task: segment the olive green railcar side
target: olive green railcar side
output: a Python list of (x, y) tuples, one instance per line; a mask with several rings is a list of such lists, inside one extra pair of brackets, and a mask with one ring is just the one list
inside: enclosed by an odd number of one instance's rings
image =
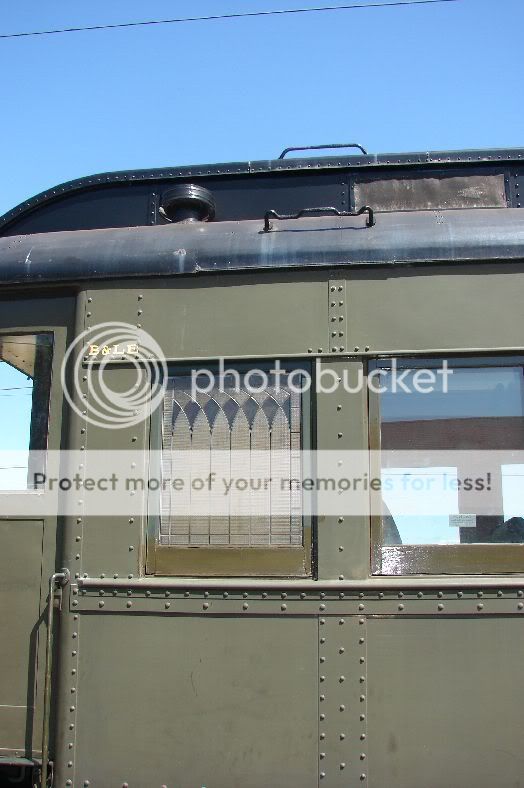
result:
[[(524, 544), (466, 545), (461, 553), (408, 557), (389, 575), (375, 560), (377, 536), (367, 515), (319, 515), (312, 528), (308, 572), (288, 577), (254, 563), (227, 574), (214, 572), (209, 550), (202, 570), (175, 571), (150, 564), (152, 545), (145, 492), (141, 516), (94, 517), (80, 507), (77, 514), (56, 519), (39, 515), (38, 493), (29, 493), (24, 521), (4, 517), (0, 522), (2, 637), (0, 646), (0, 764), (4, 763), (6, 781), (25, 765), (39, 761), (46, 708), (43, 698), (48, 579), (64, 567), (71, 577), (57, 586), (50, 711), (50, 750), (53, 785), (98, 788), (229, 788), (373, 786), (380, 788), (486, 788), (524, 785), (521, 743), (524, 715), (521, 655), (524, 645)], [(516, 358), (524, 355), (524, 239), (518, 201), (519, 152), (513, 152), (503, 176), (505, 207), (493, 187), (487, 206), (459, 208), (446, 202), (434, 215), (434, 183), (429, 189), (431, 214), (439, 227), (455, 211), (486, 211), (486, 221), (504, 226), (513, 245), (494, 236), (477, 260), (449, 245), (457, 260), (430, 258), (408, 265), (397, 259), (353, 266), (347, 233), (365, 232), (364, 217), (290, 219), (264, 233), (262, 216), (251, 236), (260, 249), (259, 262), (238, 271), (168, 273), (78, 277), (7, 283), (1, 313), (1, 333), (54, 332), (48, 446), (87, 451), (85, 473), (89, 475), (90, 451), (116, 449), (135, 451), (138, 462), (148, 461), (152, 420), (113, 431), (88, 422), (64, 403), (59, 370), (66, 344), (89, 327), (115, 320), (140, 326), (158, 342), (171, 368), (214, 363), (221, 357), (235, 364), (283, 359), (308, 365), (319, 358), (321, 369), (366, 379), (377, 360), (395, 358)], [(377, 434), (373, 405), (364, 386), (360, 392), (311, 393), (311, 441), (319, 451), (370, 450)], [(271, 258), (283, 233), (295, 233), (290, 243), (319, 244), (318, 235), (337, 234), (347, 246), (347, 262), (272, 267)], [(332, 194), (361, 167), (378, 167), (362, 157), (331, 164), (289, 188), (293, 195), (288, 212), (309, 199), (301, 187), (325, 181)], [(199, 222), (169, 229), (173, 254), (199, 234)], [(105, 369), (117, 389), (133, 380), (127, 361), (115, 359)], [(60, 236), (82, 231), (55, 227), (56, 237), (43, 238), (46, 261)], [(395, 205), (391, 244), (402, 234), (402, 206)], [(459, 159), (461, 178), (480, 171), (465, 155)], [(486, 169), (500, 169), (500, 152), (484, 155)], [(39, 237), (26, 232), (20, 243), (34, 243), (37, 265)], [(0, 238), (0, 263), (12, 261), (2, 243), (18, 241)], [(416, 156), (408, 163), (423, 180), (424, 167)], [(37, 207), (32, 206), (36, 231), (43, 232)], [(287, 199), (278, 193), (274, 205), (285, 211)], [(90, 388), (76, 394), (89, 407)], [(435, 155), (425, 167), (443, 167)], [(391, 172), (385, 157), (377, 173)], [(153, 205), (163, 190), (155, 185)], [(97, 363), (85, 362), (96, 377)], [(305, 175), (291, 169), (290, 179)]]

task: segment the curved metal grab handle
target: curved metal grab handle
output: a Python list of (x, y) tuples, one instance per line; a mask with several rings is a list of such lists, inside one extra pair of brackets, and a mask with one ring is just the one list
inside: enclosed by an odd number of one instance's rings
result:
[(306, 215), (312, 215), (320, 213), (331, 213), (339, 217), (355, 217), (367, 213), (368, 217), (366, 223), (366, 227), (371, 228), (375, 223), (374, 212), (372, 208), (368, 206), (363, 206), (357, 211), (341, 211), (336, 208), (331, 206), (321, 207), (305, 208), (294, 214), (279, 214), (274, 210), (270, 210), (265, 213), (264, 220), (264, 226), (263, 231), (267, 233), (273, 229), (273, 226), (269, 219), (273, 218), (279, 220), (291, 220), (298, 219)]
[(285, 148), (278, 157), (278, 159), (282, 159), (289, 153), (295, 151), (317, 150), (328, 149), (351, 148), (358, 148), (364, 155), (368, 155), (366, 149), (358, 143), (331, 143), (333, 144), (291, 147)]
[(49, 728), (51, 705), (51, 677), (52, 667), (53, 633), (55, 593), (57, 589), (67, 585), (70, 579), (70, 573), (68, 569), (63, 569), (59, 572), (55, 572), (50, 578), (49, 583), (49, 594), (47, 608), (47, 627), (46, 642), (45, 677), (43, 707), (42, 736), (42, 766), (40, 776), (40, 784), (41, 788), (47, 788), (48, 779), (49, 757)]

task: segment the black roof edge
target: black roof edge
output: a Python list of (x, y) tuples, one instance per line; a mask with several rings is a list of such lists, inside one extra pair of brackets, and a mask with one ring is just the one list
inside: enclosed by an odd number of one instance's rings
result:
[(54, 201), (67, 194), (99, 187), (127, 183), (143, 183), (148, 181), (173, 180), (214, 176), (226, 176), (286, 172), (299, 172), (318, 170), (410, 166), (433, 166), (437, 164), (468, 164), (524, 162), (524, 148), (501, 148), (497, 149), (471, 149), (451, 151), (438, 151), (314, 157), (265, 160), (202, 165), (114, 171), (96, 174), (72, 180), (48, 189), (24, 201), (0, 217), (0, 231), (22, 216), (31, 212), (43, 204)]

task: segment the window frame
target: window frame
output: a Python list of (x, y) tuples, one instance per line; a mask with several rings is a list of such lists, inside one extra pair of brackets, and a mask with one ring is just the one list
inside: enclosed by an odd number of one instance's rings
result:
[[(442, 545), (383, 545), (382, 540), (382, 516), (371, 514), (370, 521), (371, 543), (370, 548), (371, 574), (386, 576), (427, 574), (436, 575), (448, 574), (471, 575), (524, 573), (524, 544), (510, 543), (503, 544), (489, 543)], [(392, 361), (396, 360), (398, 369), (435, 368), (446, 359), (450, 367), (465, 368), (524, 366), (524, 355), (491, 355), (484, 353), (480, 356), (461, 354), (441, 354), (428, 356), (392, 355), (369, 360), (367, 366), (368, 374), (373, 370), (391, 368)], [(369, 447), (375, 460), (371, 460), (371, 474), (380, 478), (381, 470), (380, 452), (381, 440), (380, 393), (371, 391), (368, 386)]]
[[(152, 495), (160, 495), (150, 491), (148, 497), (145, 569), (145, 575), (195, 577), (286, 577), (309, 578), (313, 576), (314, 517), (302, 512), (302, 524), (303, 540), (300, 546), (281, 545), (265, 546), (241, 546), (193, 545), (183, 546), (163, 545), (159, 544), (160, 516), (150, 512)], [(311, 449), (314, 438), (313, 402), (314, 398), (314, 368), (309, 360), (286, 359), (280, 361), (285, 370), (304, 369), (311, 375), (312, 383), (311, 389), (301, 395), (301, 450)], [(162, 418), (163, 408), (159, 407), (150, 417), (150, 456), (160, 458), (162, 446)], [(242, 373), (254, 367), (268, 371), (277, 359), (245, 361), (226, 360), (226, 366)], [(202, 363), (168, 364), (168, 376), (189, 375), (192, 370), (202, 367)], [(209, 371), (218, 372), (218, 364), (214, 362), (208, 365)], [(161, 468), (151, 468), (157, 475)]]

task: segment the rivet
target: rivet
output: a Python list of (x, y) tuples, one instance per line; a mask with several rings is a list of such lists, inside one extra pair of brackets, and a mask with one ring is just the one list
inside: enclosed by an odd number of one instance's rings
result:
[(243, 603), (243, 609), (246, 610), (247, 610), (249, 606), (248, 603)]
[(321, 637), (319, 642), (321, 643), (319, 644), (325, 644), (326, 640), (326, 638), (325, 637)]
[(223, 598), (226, 599), (229, 597), (229, 593), (226, 591), (224, 592), (223, 593)]
[(325, 733), (321, 733), (319, 737), (321, 739), (319, 740), (324, 740), (325, 738)]
[(168, 609), (170, 608), (171, 604), (169, 601), (166, 601), (165, 604), (165, 608)]
[(268, 597), (268, 593), (266, 592), (262, 592), (262, 598), (265, 599)]
[(209, 604), (208, 602), (204, 602), (202, 606), (204, 610), (207, 610), (209, 608)]
[(378, 599), (383, 599), (384, 597), (384, 593), (382, 592), (380, 592), (378, 596), (380, 598)]
[(398, 610), (401, 611), (405, 610), (404, 609), (404, 605), (403, 604), (399, 604), (398, 606)]
[(322, 617), (319, 621), (320, 626), (325, 624), (325, 619), (323, 618)]
[(320, 678), (320, 682), (324, 682), (326, 677), (324, 676), (326, 675), (322, 675), (318, 678)]
[(363, 611), (365, 609), (365, 605), (361, 603), (358, 607), (359, 611)]
[(359, 659), (360, 664), (364, 664), (365, 662), (365, 658), (361, 656)]
[(364, 618), (360, 618), (359, 620), (359, 624), (362, 625), (365, 623), (365, 619)]
[(341, 573), (338, 577), (339, 580), (344, 580), (344, 575), (342, 574)]
[(321, 604), (319, 607), (320, 612), (321, 611), (324, 611), (326, 607), (325, 604)]
[(342, 432), (338, 432), (337, 435), (337, 436), (339, 439), (343, 437), (343, 433)]
[(345, 761), (340, 763), (340, 768), (341, 770), (345, 769), (346, 765)]
[(344, 599), (345, 597), (345, 596), (344, 592), (339, 592), (339, 599)]
[(319, 715), (319, 719), (322, 721), (324, 721), (325, 720), (325, 716), (327, 716), (323, 713)]
[(364, 702), (366, 700), (366, 696), (361, 694), (359, 698), (360, 702)]
[(339, 678), (339, 683), (343, 683), (345, 680), (345, 676), (341, 675)]
[(344, 712), (345, 710), (345, 706), (346, 705), (342, 704), (339, 706), (339, 710), (340, 712)]
[(370, 346), (365, 346), (365, 352), (368, 352), (370, 350)]
[(522, 610), (524, 608), (524, 604), (523, 602), (519, 602), (517, 606), (518, 608), (518, 609)]
[(364, 741), (366, 738), (366, 734), (364, 733), (363, 732), (360, 736), (360, 740)]
[(74, 712), (75, 710), (75, 706), (70, 706), (70, 712)]
[(131, 608), (133, 603), (132, 602), (131, 600), (128, 600), (126, 603), (127, 608)]
[(442, 591), (438, 591), (437, 596), (438, 598), (442, 598), (443, 597), (443, 593)]
[(462, 591), (458, 591), (457, 593), (457, 597), (460, 598), (464, 597), (463, 596), (463, 592)]
[(340, 647), (339, 650), (339, 654), (343, 654), (345, 652), (345, 648), (344, 647)]
[(70, 723), (72, 724), (69, 724), (69, 729), (72, 730), (73, 730), (75, 726), (74, 723)]
[(324, 663), (326, 659), (325, 656), (321, 656), (319, 660), (321, 662), (319, 663)]
[(84, 788), (88, 788), (89, 784), (90, 786), (90, 782), (89, 780), (85, 780), (83, 784), (84, 786)]
[(477, 603), (477, 608), (479, 611), (483, 609), (484, 607), (483, 603), (479, 603), (478, 605)]
[(444, 604), (440, 603), (437, 605), (437, 609), (440, 611), (444, 610)]
[(360, 779), (361, 781), (365, 781), (366, 779), (366, 775), (367, 774), (363, 773), (360, 775)]
[(344, 618), (340, 618), (338, 623), (340, 624), (338, 625), (344, 625), (345, 621), (345, 619)]
[(356, 351), (354, 352), (358, 352), (359, 350), (359, 346), (355, 346), (354, 350)]
[(98, 604), (98, 605), (101, 609), (104, 605), (106, 603), (102, 600), (100, 600)]
[(359, 718), (361, 722), (362, 721), (365, 721), (365, 714), (361, 714)]
[(322, 694), (319, 697), (319, 699), (322, 703), (325, 699), (325, 695)]
[(281, 606), (281, 610), (284, 611), (288, 610), (287, 609), (287, 605), (286, 604), (282, 604)]
[(365, 640), (364, 638), (359, 638), (359, 644), (362, 644), (360, 645), (364, 644)]
[(339, 523), (343, 523), (344, 521), (344, 517), (338, 517), (338, 521)]
[(76, 599), (72, 601), (72, 606), (78, 606), (78, 599), (77, 601)]
[(365, 760), (366, 756), (366, 754), (365, 753), (361, 753), (360, 756), (360, 760)]
[(305, 592), (301, 592), (300, 595), (300, 599), (305, 599), (306, 597), (306, 596)]
[(499, 598), (503, 596), (503, 592), (500, 590), (498, 591), (497, 592), (497, 597), (499, 597)]
[(518, 590), (517, 592), (517, 596), (520, 597), (522, 597), (524, 594), (524, 592), (522, 590)]
[(477, 597), (481, 598), (483, 597), (483, 593), (482, 591), (478, 591), (477, 593)]
[(320, 772), (320, 775), (319, 775), (321, 779), (325, 778), (326, 774), (325, 776), (325, 772)]
[(417, 598), (419, 598), (419, 599), (423, 598), (423, 592), (421, 591), (420, 590), (417, 594)]
[(339, 737), (341, 741), (345, 740), (346, 734), (344, 733), (340, 733)]
[(288, 598), (287, 597), (287, 593), (286, 592), (282, 592), (281, 594), (281, 598), (284, 599)]
[(243, 592), (243, 594), (242, 595), (245, 600), (248, 596), (248, 593), (247, 592)]

